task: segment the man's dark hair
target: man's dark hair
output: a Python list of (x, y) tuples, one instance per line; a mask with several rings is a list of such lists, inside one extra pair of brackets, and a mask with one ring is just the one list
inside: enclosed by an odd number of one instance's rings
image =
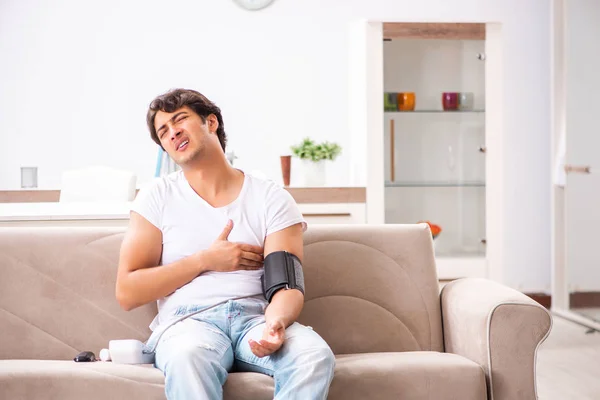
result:
[(160, 111), (171, 113), (185, 106), (187, 106), (195, 112), (205, 124), (207, 118), (210, 114), (214, 114), (217, 118), (219, 125), (216, 133), (224, 153), (227, 140), (220, 108), (200, 93), (196, 91), (187, 89), (173, 89), (155, 98), (150, 104), (147, 114), (147, 123), (151, 137), (158, 145), (162, 147), (154, 125), (156, 113)]

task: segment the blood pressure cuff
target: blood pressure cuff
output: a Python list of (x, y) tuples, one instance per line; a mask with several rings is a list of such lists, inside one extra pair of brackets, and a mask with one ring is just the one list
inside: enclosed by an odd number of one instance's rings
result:
[(270, 303), (274, 294), (279, 290), (284, 288), (291, 289), (299, 289), (304, 295), (304, 279), (302, 265), (297, 256), (285, 251), (277, 251), (269, 254), (264, 260), (264, 273), (261, 278), (262, 288), (266, 299)]

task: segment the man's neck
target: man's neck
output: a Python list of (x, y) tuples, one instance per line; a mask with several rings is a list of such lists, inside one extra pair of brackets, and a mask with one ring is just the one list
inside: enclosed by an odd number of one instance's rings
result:
[(239, 194), (243, 185), (244, 179), (244, 173), (239, 170), (235, 169), (224, 158), (221, 160), (215, 160), (201, 164), (192, 165), (184, 169), (184, 176), (194, 191), (207, 202), (215, 207), (225, 206), (235, 200)]

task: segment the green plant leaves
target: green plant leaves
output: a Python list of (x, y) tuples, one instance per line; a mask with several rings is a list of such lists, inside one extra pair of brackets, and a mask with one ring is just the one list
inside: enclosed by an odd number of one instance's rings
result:
[(341, 152), (341, 147), (336, 143), (331, 143), (327, 141), (320, 143), (315, 143), (311, 138), (306, 138), (298, 145), (290, 147), (295, 156), (301, 159), (310, 160), (315, 162), (323, 160), (334, 160)]

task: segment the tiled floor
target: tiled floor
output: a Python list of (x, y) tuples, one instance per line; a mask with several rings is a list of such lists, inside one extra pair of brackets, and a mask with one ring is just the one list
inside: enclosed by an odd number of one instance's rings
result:
[(578, 308), (576, 309), (571, 309), (571, 311), (575, 312), (584, 316), (586, 316), (598, 322), (600, 322), (600, 308)]
[(589, 329), (558, 317), (554, 316), (554, 325), (549, 336), (539, 349), (537, 362), (538, 394), (540, 400), (600, 400), (600, 333), (586, 333)]

